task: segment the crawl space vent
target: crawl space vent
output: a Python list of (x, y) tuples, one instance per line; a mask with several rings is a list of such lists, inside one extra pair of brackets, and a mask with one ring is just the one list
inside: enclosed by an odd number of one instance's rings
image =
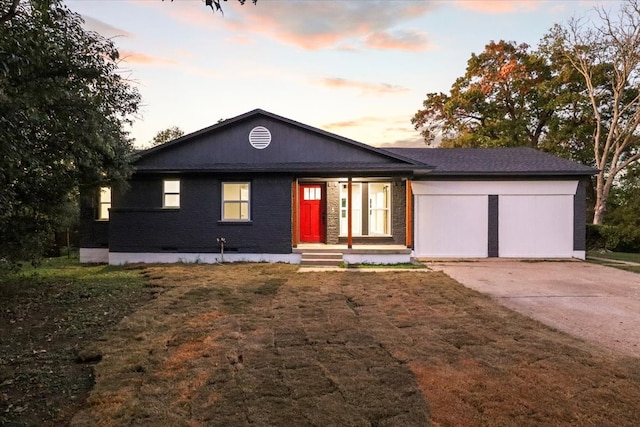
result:
[(261, 126), (258, 126), (253, 128), (250, 132), (249, 137), (249, 141), (252, 146), (257, 149), (263, 149), (268, 147), (271, 141), (271, 135), (270, 131), (266, 128)]

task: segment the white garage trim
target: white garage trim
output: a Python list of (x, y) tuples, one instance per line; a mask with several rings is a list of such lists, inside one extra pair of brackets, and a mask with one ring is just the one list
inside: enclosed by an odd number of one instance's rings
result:
[(577, 180), (543, 180), (539, 181), (421, 181), (412, 181), (412, 190), (414, 195), (504, 195), (517, 194), (522, 195), (529, 194), (533, 195), (548, 194), (559, 194), (572, 195), (576, 194), (578, 184)]

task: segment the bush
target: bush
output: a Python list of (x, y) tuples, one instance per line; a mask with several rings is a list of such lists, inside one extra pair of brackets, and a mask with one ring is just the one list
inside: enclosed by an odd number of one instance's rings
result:
[(586, 231), (586, 245), (588, 250), (596, 250), (603, 249), (618, 252), (640, 252), (640, 229), (631, 225), (603, 225), (587, 224)]

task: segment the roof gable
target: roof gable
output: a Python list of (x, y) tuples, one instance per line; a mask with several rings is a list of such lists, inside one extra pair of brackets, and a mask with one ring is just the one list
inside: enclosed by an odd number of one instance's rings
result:
[[(427, 167), (418, 161), (379, 149), (261, 110), (257, 109), (153, 148), (143, 151), (135, 164), (137, 170), (197, 170), (201, 171), (284, 170), (304, 170), (309, 168), (320, 167), (327, 170), (346, 167), (352, 168), (391, 167), (422, 168)], [(257, 127), (267, 128), (270, 134), (270, 143), (265, 147), (251, 145), (249, 134)]]

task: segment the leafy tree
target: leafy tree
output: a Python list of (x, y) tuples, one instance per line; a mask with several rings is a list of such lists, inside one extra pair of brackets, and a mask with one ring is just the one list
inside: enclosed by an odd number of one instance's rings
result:
[(620, 174), (640, 159), (640, 70), (640, 0), (631, 0), (623, 3), (618, 16), (613, 16), (604, 9), (596, 9), (600, 20), (598, 26), (590, 26), (583, 20), (574, 18), (565, 26), (556, 25), (547, 35), (547, 44), (553, 47), (556, 56), (565, 60), (581, 77), (584, 84), (583, 94), (589, 101), (588, 115), (594, 119), (594, 129), (589, 142), (592, 148), (594, 165), (600, 170), (596, 177), (594, 224), (601, 224), (604, 218), (608, 197)]
[(177, 126), (173, 126), (166, 129), (159, 131), (153, 138), (151, 142), (151, 146), (157, 146), (178, 138), (184, 135), (184, 131), (183, 131)]
[(0, 120), (0, 258), (7, 262), (33, 259), (41, 254), (60, 213), (60, 207), (73, 200), (80, 188), (93, 188), (124, 180), (129, 176), (132, 144), (123, 129), (137, 111), (140, 99), (139, 93), (118, 74), (118, 52), (112, 42), (82, 28), (82, 18), (67, 9), (60, 0), (12, 1), (9, 11), (0, 10)]
[(465, 75), (455, 81), (448, 95), (443, 93), (429, 93), (423, 103), (423, 108), (414, 115), (412, 122), (430, 145), (440, 136), (442, 147), (481, 147), (528, 146), (558, 152), (562, 151), (561, 137), (566, 138), (577, 130), (579, 124), (584, 124), (584, 116), (576, 113), (575, 106), (581, 103), (571, 95), (575, 93), (576, 75), (560, 71), (545, 56), (531, 50), (527, 44), (501, 41), (489, 43), (480, 55), (472, 54), (467, 64)]

